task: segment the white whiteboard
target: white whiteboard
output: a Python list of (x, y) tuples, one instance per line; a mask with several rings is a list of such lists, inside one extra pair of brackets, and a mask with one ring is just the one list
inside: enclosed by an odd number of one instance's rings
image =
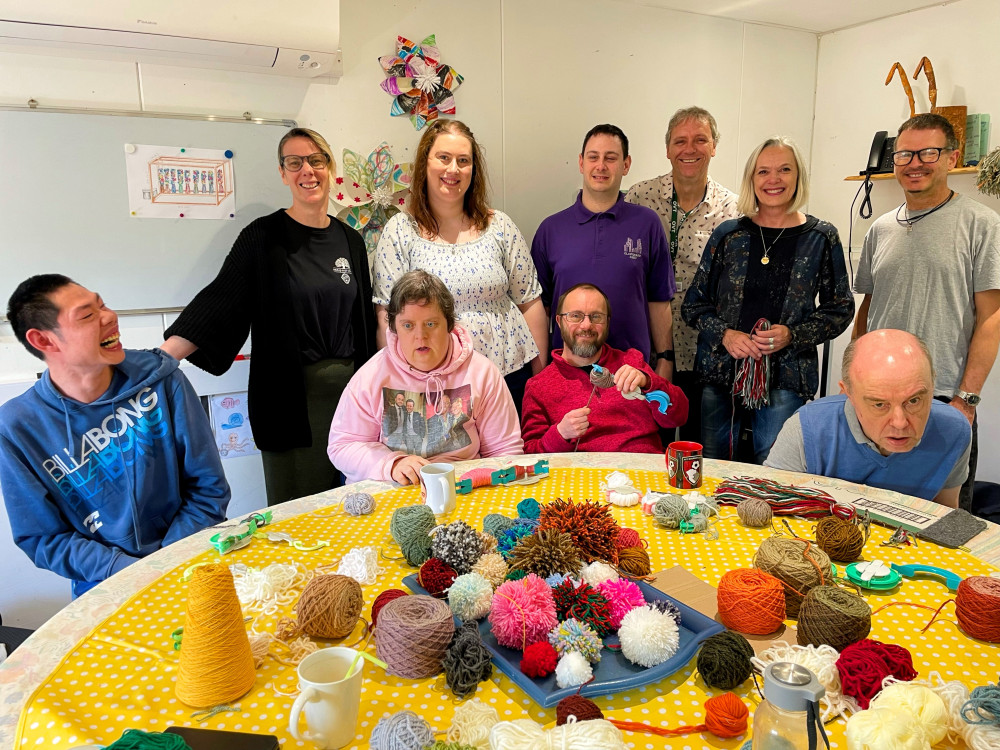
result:
[[(36, 273), (63, 273), (102, 295), (109, 306), (119, 310), (182, 307), (216, 274), (240, 230), (254, 219), (290, 204), (290, 197), (277, 172), (277, 143), (288, 128), (282, 125), (31, 111), (0, 111), (0, 300), (4, 305), (19, 282)], [(125, 175), (124, 145), (128, 143), (232, 150), (237, 207), (235, 220), (141, 219), (130, 216)]]

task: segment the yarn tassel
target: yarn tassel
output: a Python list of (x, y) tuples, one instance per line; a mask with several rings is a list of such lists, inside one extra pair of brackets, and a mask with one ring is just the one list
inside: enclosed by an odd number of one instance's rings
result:
[[(733, 391), (734, 397), (738, 397), (746, 408), (756, 410), (769, 404), (769, 390), (771, 374), (771, 365), (770, 354), (764, 354), (759, 360), (749, 356), (737, 362)], [(771, 328), (770, 322), (764, 318), (760, 318), (754, 325), (754, 331), (767, 330)]]

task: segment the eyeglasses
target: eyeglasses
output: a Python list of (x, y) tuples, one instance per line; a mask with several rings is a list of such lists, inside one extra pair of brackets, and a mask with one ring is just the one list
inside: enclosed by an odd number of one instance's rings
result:
[(280, 161), (281, 166), (287, 171), (294, 172), (301, 170), (304, 162), (308, 162), (311, 168), (316, 169), (325, 169), (329, 164), (329, 157), (325, 154), (321, 152), (317, 152), (304, 157), (296, 155), (288, 155), (281, 158)]
[(893, 161), (896, 166), (904, 166), (910, 164), (914, 156), (917, 155), (921, 163), (929, 164), (938, 162), (942, 152), (954, 150), (946, 147), (929, 147), (917, 151), (903, 150), (892, 152)]
[(608, 320), (610, 316), (604, 313), (598, 312), (588, 314), (578, 311), (572, 311), (567, 313), (557, 314), (557, 317), (561, 316), (574, 324), (582, 323), (585, 318), (588, 318), (592, 324), (597, 325), (603, 324)]

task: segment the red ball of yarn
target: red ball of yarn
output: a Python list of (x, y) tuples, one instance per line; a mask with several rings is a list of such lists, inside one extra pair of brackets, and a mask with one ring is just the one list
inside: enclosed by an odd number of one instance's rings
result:
[(520, 666), (521, 671), (528, 676), (534, 678), (544, 677), (554, 672), (558, 659), (558, 655), (554, 647), (546, 641), (539, 641), (526, 647), (522, 655)]
[(574, 694), (566, 697), (559, 701), (556, 708), (557, 726), (565, 725), (569, 717), (574, 715), (577, 722), (604, 718), (602, 711), (594, 702), (580, 695)]
[(717, 588), (717, 597), (720, 620), (730, 629), (741, 633), (765, 635), (776, 631), (785, 619), (785, 598), (783, 584), (776, 578), (756, 568), (742, 568), (729, 571), (722, 576)]
[(432, 557), (421, 565), (417, 576), (419, 584), (432, 596), (438, 596), (448, 589), (458, 576), (457, 572), (450, 566), (438, 558)]
[(1000, 579), (986, 576), (974, 576), (962, 580), (957, 591), (956, 604), (956, 615), (962, 630), (973, 638), (992, 643), (1000, 643)]
[(615, 546), (619, 549), (623, 549), (633, 547), (646, 546), (646, 542), (642, 539), (637, 531), (630, 528), (624, 527), (619, 530), (617, 538), (615, 540)]
[(909, 681), (918, 676), (912, 665), (912, 657), (907, 649), (893, 644), (885, 644), (868, 638), (845, 647), (836, 663), (844, 694), (856, 698), (862, 710), (868, 709), (871, 700), (881, 691), (884, 678), (891, 675), (900, 680)]
[(372, 630), (376, 626), (378, 615), (382, 608), (390, 602), (399, 597), (408, 595), (408, 592), (398, 589), (389, 589), (380, 593), (373, 602), (371, 610)]

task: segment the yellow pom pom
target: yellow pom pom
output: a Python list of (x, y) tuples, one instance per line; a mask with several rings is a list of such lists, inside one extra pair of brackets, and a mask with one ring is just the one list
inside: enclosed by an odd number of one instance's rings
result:
[(904, 682), (887, 685), (872, 701), (869, 707), (890, 707), (902, 710), (922, 725), (929, 745), (935, 745), (943, 740), (948, 730), (948, 719), (947, 710), (941, 697), (928, 687)]

